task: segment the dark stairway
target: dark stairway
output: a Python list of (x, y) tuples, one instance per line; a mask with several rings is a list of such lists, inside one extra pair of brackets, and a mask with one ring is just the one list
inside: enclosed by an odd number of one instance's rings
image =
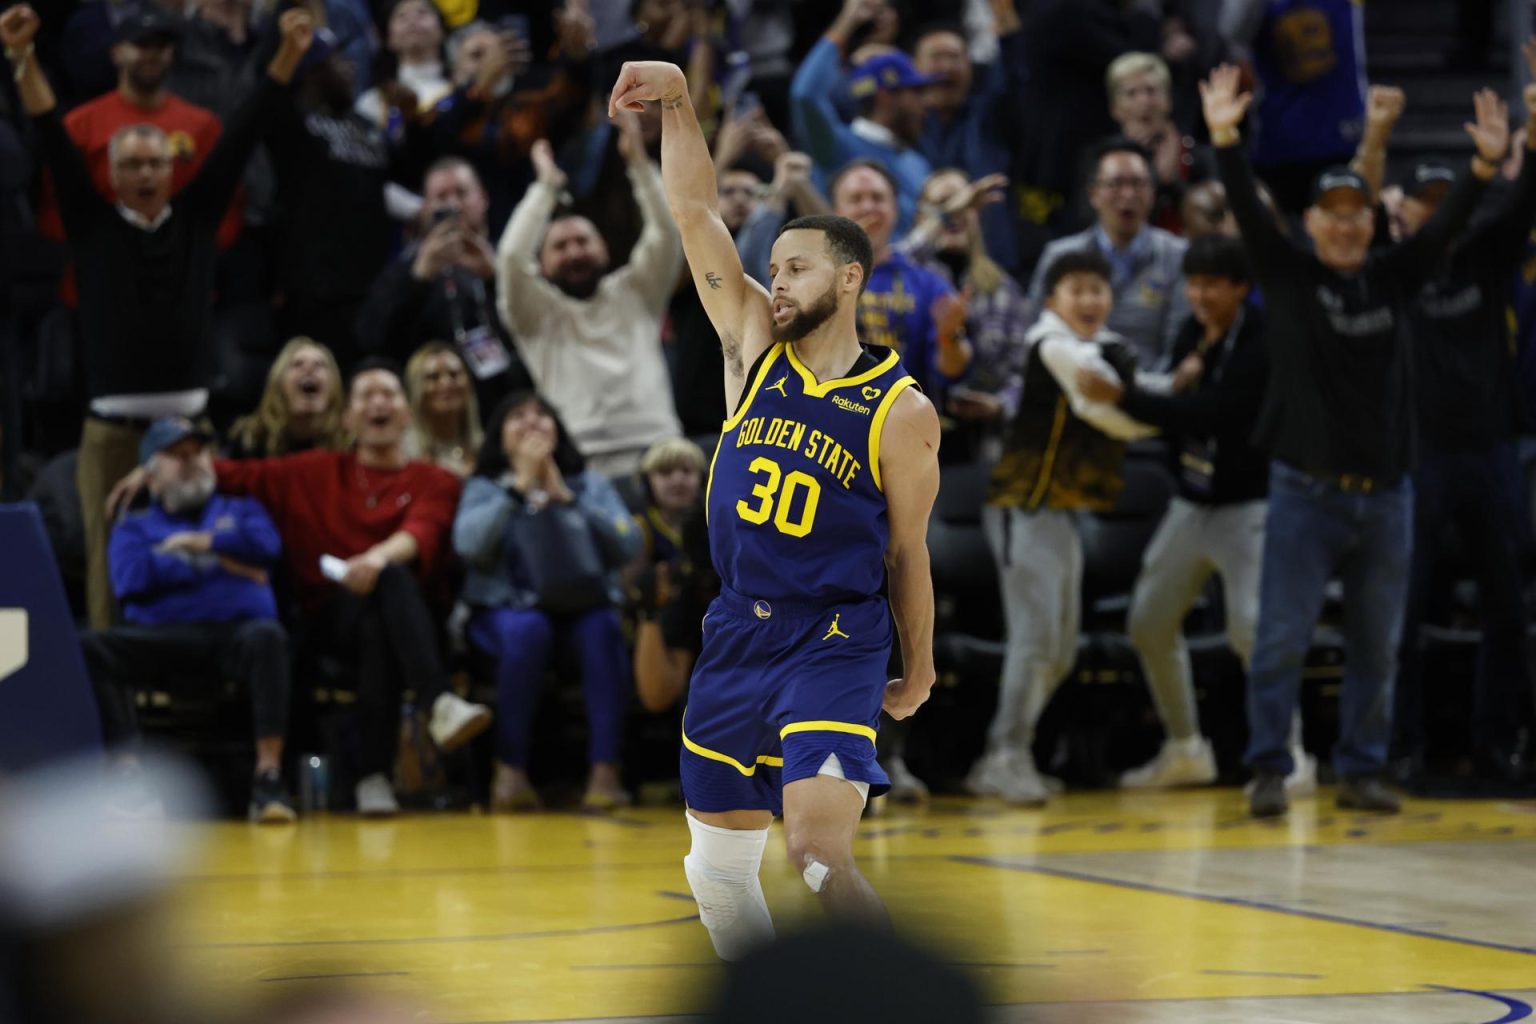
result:
[(1519, 124), (1525, 120), (1517, 86), (1512, 78), (1508, 34), (1508, 0), (1485, 0), (1495, 8), (1494, 31), (1484, 67), (1473, 69), (1450, 65), (1446, 56), (1457, 41), (1458, 2), (1477, 3), (1483, 0), (1375, 0), (1364, 4), (1367, 69), (1371, 83), (1397, 85), (1406, 92), (1406, 109), (1391, 141), (1388, 182), (1400, 180), (1403, 172), (1419, 159), (1470, 154), (1471, 143), (1461, 125), (1472, 118), (1472, 93), (1485, 86), (1494, 88), (1510, 103), (1512, 122)]

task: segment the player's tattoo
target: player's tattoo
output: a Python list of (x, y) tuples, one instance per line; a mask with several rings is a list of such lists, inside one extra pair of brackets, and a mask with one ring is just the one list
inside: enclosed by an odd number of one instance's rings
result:
[(660, 102), (665, 109), (670, 109), (675, 110), (682, 106), (685, 99), (685, 95), (681, 93), (675, 97), (669, 98), (663, 97)]
[(707, 283), (712, 290), (719, 290), (722, 286), (723, 282), (721, 277), (716, 272), (706, 272), (705, 278)]

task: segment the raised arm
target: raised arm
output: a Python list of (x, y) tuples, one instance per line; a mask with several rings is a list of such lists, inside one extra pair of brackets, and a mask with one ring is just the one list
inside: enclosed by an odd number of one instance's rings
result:
[(895, 719), (910, 717), (927, 698), (936, 679), (933, 650), (934, 596), (927, 540), (928, 523), (939, 486), (938, 452), (941, 426), (933, 406), (922, 394), (911, 388), (897, 398), (882, 429), (878, 465), (888, 511), (889, 537), (885, 561), (888, 570), (890, 603), (900, 642), (903, 677), (888, 684), (883, 703), (884, 710)]
[(1507, 107), (1493, 90), (1483, 89), (1474, 95), (1475, 121), (1464, 125), (1475, 146), (1469, 174), (1461, 176), (1450, 194), (1439, 206), (1435, 213), (1415, 235), (1391, 249), (1385, 258), (1391, 261), (1407, 294), (1413, 294), (1427, 280), (1446, 251), (1464, 229), (1486, 185), (1497, 173), (1508, 149), (1509, 131)]
[(1374, 85), (1369, 88), (1366, 109), (1366, 119), (1362, 137), (1350, 166), (1366, 180), (1372, 202), (1378, 200), (1384, 178), (1388, 142), (1394, 127), (1404, 110), (1405, 94), (1401, 88)]
[(17, 4), (0, 15), (0, 42), (13, 69), (18, 93), (23, 108), (29, 116), (38, 117), (52, 111), (57, 105), (56, 98), (36, 57), (34, 40), (40, 28), (40, 18), (28, 4)]
[(1239, 126), (1252, 100), (1252, 94), (1239, 92), (1239, 68), (1226, 64), (1215, 69), (1209, 79), (1199, 83), (1204, 116), (1217, 157), (1218, 170), (1250, 259), (1260, 279), (1272, 277), (1283, 260), (1294, 255), (1295, 249), (1260, 200), (1250, 164), (1242, 150)]
[(682, 238), (684, 252), (704, 309), (720, 338), (724, 355), (727, 404), (733, 407), (744, 387), (746, 370), (771, 343), (768, 296), (762, 287), (745, 275), (735, 244), (718, 211), (718, 196), (715, 168), (689, 97), (685, 77), (677, 66), (661, 62), (628, 62), (623, 66), (609, 101), (610, 117), (622, 110), (639, 111), (648, 100), (662, 103), (662, 166), (668, 204)]

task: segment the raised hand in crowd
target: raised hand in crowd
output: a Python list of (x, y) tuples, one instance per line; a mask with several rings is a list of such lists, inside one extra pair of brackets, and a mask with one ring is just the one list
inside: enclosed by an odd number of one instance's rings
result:
[(617, 146), (619, 154), (631, 168), (645, 166), (650, 160), (641, 128), (638, 114), (631, 111), (625, 111), (618, 116), (617, 123), (619, 134)]
[(10, 8), (0, 15), (0, 41), (3, 45), (7, 56), (13, 63), (19, 63), (32, 46), (36, 35), (41, 25), (40, 18), (29, 4), (19, 4)]
[(313, 41), (316, 28), (314, 17), (306, 8), (290, 8), (281, 15), (278, 22), (280, 42), (277, 50), (268, 66), (268, 75), (283, 85), (291, 82), (303, 57), (308, 51)]
[(1392, 132), (1404, 109), (1405, 97), (1403, 90), (1392, 86), (1372, 85), (1368, 91), (1365, 123), (1361, 140), (1351, 166), (1365, 178), (1373, 195), (1379, 195), (1385, 175), (1387, 146)]
[(1381, 85), (1372, 85), (1368, 91), (1366, 109), (1366, 132), (1381, 131), (1389, 133), (1401, 116), (1405, 108), (1406, 99), (1404, 91), (1397, 87)]
[(1484, 88), (1473, 95), (1475, 120), (1464, 124), (1464, 128), (1472, 139), (1476, 150), (1472, 163), (1473, 173), (1482, 180), (1489, 180), (1496, 174), (1507, 153), (1510, 135), (1507, 106), (1493, 90)]
[(888, 8), (885, 0), (844, 0), (843, 6), (837, 17), (827, 31), (827, 35), (842, 44), (846, 44), (850, 37), (860, 29), (874, 21)]
[(738, 117), (728, 112), (722, 123), (715, 142), (714, 155), (716, 166), (722, 170), (732, 168), (744, 155), (751, 154), (767, 162), (773, 162), (790, 149), (787, 140), (771, 123), (760, 107)]
[(528, 40), (519, 33), (505, 31), (494, 33), (494, 40), (481, 57), (467, 92), (471, 98), (482, 101), (491, 100), (517, 77), (525, 72), (532, 63), (532, 53)]
[(557, 191), (564, 190), (568, 180), (566, 173), (557, 165), (552, 147), (546, 139), (540, 139), (531, 146), (530, 158), (538, 183), (545, 185)]
[(1240, 91), (1241, 71), (1236, 65), (1224, 64), (1214, 69), (1207, 79), (1199, 83), (1203, 114), (1213, 144), (1222, 147), (1236, 144), (1239, 138), (1239, 127), (1253, 99), (1252, 93)]

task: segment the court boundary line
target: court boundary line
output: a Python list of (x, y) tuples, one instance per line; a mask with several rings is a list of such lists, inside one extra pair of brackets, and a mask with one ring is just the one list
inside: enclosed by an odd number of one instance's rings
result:
[(437, 944), (515, 941), (529, 939), (549, 939), (626, 932), (699, 921), (697, 914), (687, 916), (637, 923), (579, 928), (461, 936), (433, 936), (394, 938), (320, 939), (250, 942), (183, 943), (177, 948), (206, 949), (251, 949), (326, 946), (428, 945)]
[(1112, 878), (1069, 869), (1014, 863), (994, 858), (953, 854), (949, 859), (953, 862), (1109, 886), (1141, 892), (1177, 897), (1222, 905), (1277, 913), (1324, 922), (1357, 927), (1437, 941), (1443, 941), (1508, 953), (1536, 956), (1536, 948), (1447, 934), (1324, 912), (1304, 909), (1240, 897), (1190, 891), (1149, 883)]
[[(989, 1011), (1026, 1008), (1046, 1008), (1067, 1007), (1088, 1009), (1097, 1006), (1122, 1006), (1233, 1001), (1272, 1001), (1292, 999), (1317, 1000), (1353, 999), (1374, 997), (1413, 998), (1453, 994), (1482, 997), (1505, 1003), (1514, 998), (1477, 990), (1425, 984), (1421, 989), (1401, 992), (1378, 991), (1307, 994), (1271, 994), (1240, 996), (1209, 996), (1125, 999), (1101, 999), (1077, 1001), (1061, 1000), (1038, 1002), (983, 1002), (983, 1009)], [(658, 1020), (689, 1022), (704, 1022), (714, 1020), (707, 1014), (683, 1012), (671, 1014), (642, 1014), (586, 1018), (520, 1018), (486, 1022), (456, 1021), (445, 1024), (616, 1024), (627, 1021)], [(1506, 1024), (1526, 1017), (1504, 1017), (1487, 1024)], [(1516, 989), (1521, 992), (1534, 990)]]

